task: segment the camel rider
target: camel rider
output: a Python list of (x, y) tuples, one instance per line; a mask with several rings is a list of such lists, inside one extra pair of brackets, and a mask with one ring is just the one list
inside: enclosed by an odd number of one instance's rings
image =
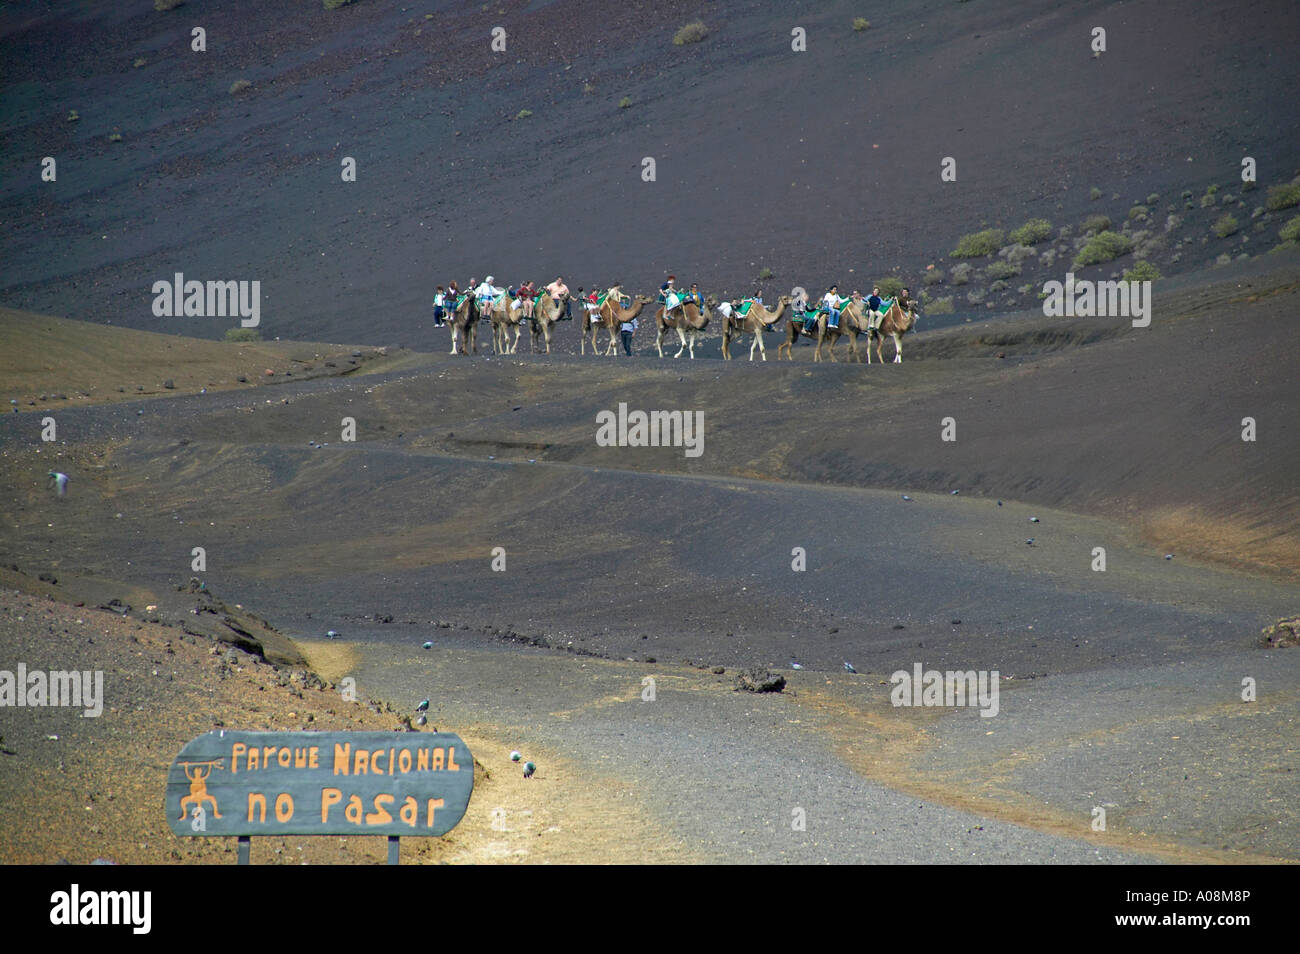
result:
[(494, 276), (488, 275), (482, 284), (476, 287), (474, 293), (479, 306), (480, 314), (491, 311), (497, 298), (502, 294), (502, 290), (493, 286)]
[(690, 290), (684, 300), (694, 301), (702, 312), (704, 303), (702, 294), (699, 292), (697, 283), (692, 283)]
[(525, 282), (520, 286), (519, 293), (524, 319), (530, 320), (533, 318), (534, 306), (534, 301), (537, 296), (535, 284), (530, 280)]
[(571, 318), (569, 290), (560, 275), (555, 280), (546, 286), (546, 290), (551, 296), (556, 306), (560, 305), (562, 298), (564, 309), (564, 318), (567, 319)]
[(911, 298), (909, 289), (905, 287), (901, 292), (898, 299), (899, 307), (905, 311), (909, 312), (915, 309), (915, 304)]
[(801, 324), (806, 330), (808, 319), (806, 312), (809, 298), (806, 291), (801, 287), (797, 287), (792, 295), (792, 303), (791, 301), (792, 314), (791, 321)]
[(843, 305), (847, 300), (838, 295), (838, 285), (832, 285), (822, 300), (823, 304), (829, 315), (828, 322), (828, 328), (838, 329), (840, 311)]
[(873, 286), (871, 294), (867, 300), (868, 309), (873, 313), (879, 312), (881, 308), (882, 302), (879, 292), (879, 286)]
[(663, 305), (665, 317), (666, 315), (681, 304), (681, 299), (675, 286), (675, 276), (669, 275), (667, 279), (660, 289), (658, 300)]
[(622, 307), (624, 295), (621, 281), (617, 281), (607, 289), (605, 296), (607, 301), (609, 300)]

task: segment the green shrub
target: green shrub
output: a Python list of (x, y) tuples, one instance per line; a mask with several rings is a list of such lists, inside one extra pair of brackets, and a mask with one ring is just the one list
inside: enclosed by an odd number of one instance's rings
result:
[(1163, 277), (1155, 265), (1145, 260), (1141, 260), (1134, 263), (1133, 267), (1123, 272), (1122, 279), (1127, 282), (1136, 281), (1154, 281)]
[(951, 253), (951, 257), (960, 258), (980, 257), (994, 254), (1003, 245), (1004, 235), (1002, 231), (997, 229), (991, 229), (965, 235), (960, 239), (956, 249)]
[(227, 342), (253, 342), (262, 340), (260, 333), (252, 328), (239, 327), (237, 328), (231, 328), (226, 331), (224, 337)]
[(518, 120), (527, 118), (533, 115), (531, 110), (525, 109), (521, 109), (515, 118)]
[(157, 11), (166, 11), (174, 9), (182, 4), (185, 0), (154, 0), (154, 9)]
[(680, 46), (700, 42), (708, 36), (708, 30), (704, 23), (696, 21), (684, 26), (678, 30), (673, 39), (674, 45)]
[(1300, 216), (1296, 216), (1285, 223), (1280, 230), (1278, 236), (1281, 241), (1293, 241), (1300, 240)]
[(1219, 238), (1226, 238), (1238, 232), (1239, 230), (1239, 224), (1236, 218), (1230, 214), (1223, 214), (1214, 224), (1212, 228), (1213, 232)]
[(1130, 220), (1134, 220), (1142, 216), (1149, 214), (1149, 208), (1145, 205), (1138, 204), (1131, 207), (1128, 212), (1127, 217)]
[(1294, 182), (1293, 183), (1271, 187), (1267, 194), (1266, 207), (1271, 211), (1277, 211), (1300, 205), (1300, 183)]
[(769, 268), (765, 267), (758, 273), (758, 280), (769, 280), (774, 277), (772, 272)]
[(1132, 241), (1125, 235), (1109, 231), (1103, 231), (1093, 236), (1080, 250), (1073, 263), (1076, 268), (1108, 262), (1130, 252), (1132, 247)]
[(853, 29), (858, 32), (867, 30), (870, 26), (869, 21), (862, 17), (854, 18), (853, 25)]
[(873, 283), (874, 287), (879, 287), (881, 298), (895, 298), (900, 294), (904, 286), (904, 282), (899, 278), (895, 276), (889, 276), (880, 279)]
[(1218, 191), (1218, 187), (1216, 184), (1212, 184), (1207, 187), (1206, 194), (1211, 195), (1215, 195)]
[(945, 277), (943, 270), (935, 268), (926, 271), (923, 277), (923, 285), (929, 286), (943, 283)]
[(1090, 191), (1090, 199), (1094, 201), (1101, 199), (1103, 193), (1099, 188), (1093, 187)]
[(322, 0), (324, 10), (332, 10), (353, 2), (353, 0)]
[(1031, 219), (1010, 233), (1009, 237), (1012, 242), (1020, 245), (1033, 246), (1051, 237), (1053, 230), (1051, 223), (1044, 219)]
[(1112, 224), (1110, 218), (1105, 215), (1098, 214), (1098, 215), (1089, 216), (1084, 222), (1081, 228), (1084, 234), (1091, 234), (1103, 232), (1109, 230)]
[(115, 131), (108, 137), (110, 142), (121, 142), (123, 138), (120, 132)]
[(967, 263), (961, 263), (954, 267), (951, 274), (951, 283), (954, 285), (962, 285), (968, 283), (973, 269), (971, 265)]
[(1201, 199), (1200, 204), (1202, 208), (1206, 208), (1214, 206), (1217, 202), (1217, 198), (1215, 194), (1208, 191)]
[(930, 302), (926, 308), (926, 314), (931, 315), (952, 314), (955, 310), (953, 296), (947, 296), (942, 298), (937, 298)]
[(1146, 199), (1146, 205), (1152, 206), (1158, 203), (1160, 199), (1160, 195), (1157, 193), (1150, 193)]
[(985, 271), (985, 278), (991, 280), (1000, 280), (1009, 278), (1020, 274), (1022, 269), (1018, 266), (1008, 261), (995, 261), (988, 266)]
[(231, 86), (229, 92), (232, 96), (238, 94), (248, 89), (252, 86), (251, 82), (245, 79), (241, 79), (234, 82)]
[(619, 103), (619, 108), (625, 109), (630, 107), (632, 104), (630, 97), (625, 96)]
[(133, 68), (140, 68), (146, 65), (147, 62), (145, 58), (141, 57), (136, 59), (133, 63)]

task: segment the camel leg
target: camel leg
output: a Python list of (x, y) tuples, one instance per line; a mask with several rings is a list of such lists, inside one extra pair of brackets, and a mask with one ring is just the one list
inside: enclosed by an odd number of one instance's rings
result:
[(680, 341), (680, 346), (674, 357), (679, 358), (686, 346), (686, 337), (681, 328), (675, 328), (675, 329)]
[(721, 346), (721, 350), (724, 360), (730, 360), (728, 332), (724, 330)]
[(696, 339), (696, 333), (694, 330), (689, 333), (689, 356), (692, 361), (694, 357), (693, 350)]
[(661, 359), (663, 356), (662, 343), (664, 331), (664, 327), (660, 326), (657, 331), (656, 344), (658, 355)]
[(450, 354), (455, 355), (457, 352), (457, 326), (453, 323), (451, 327), (451, 349)]
[(902, 363), (901, 350), (901, 335), (895, 331), (892, 336), (895, 344), (896, 350), (894, 361), (894, 363)]

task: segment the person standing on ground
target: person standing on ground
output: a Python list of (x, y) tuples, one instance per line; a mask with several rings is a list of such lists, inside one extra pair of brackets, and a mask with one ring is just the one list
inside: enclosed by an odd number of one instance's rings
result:
[(632, 319), (622, 322), (620, 329), (621, 338), (624, 350), (628, 356), (632, 356), (632, 351), (631, 349), (633, 337), (637, 329), (637, 320), (634, 316)]

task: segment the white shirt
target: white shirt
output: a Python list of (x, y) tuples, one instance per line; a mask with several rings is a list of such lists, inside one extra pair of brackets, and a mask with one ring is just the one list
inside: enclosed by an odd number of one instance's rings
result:
[(477, 298), (496, 298), (502, 291), (491, 285), (485, 281), (475, 289), (475, 294)]
[(822, 299), (823, 302), (832, 308), (838, 309), (847, 299), (842, 298), (837, 293), (828, 292)]

